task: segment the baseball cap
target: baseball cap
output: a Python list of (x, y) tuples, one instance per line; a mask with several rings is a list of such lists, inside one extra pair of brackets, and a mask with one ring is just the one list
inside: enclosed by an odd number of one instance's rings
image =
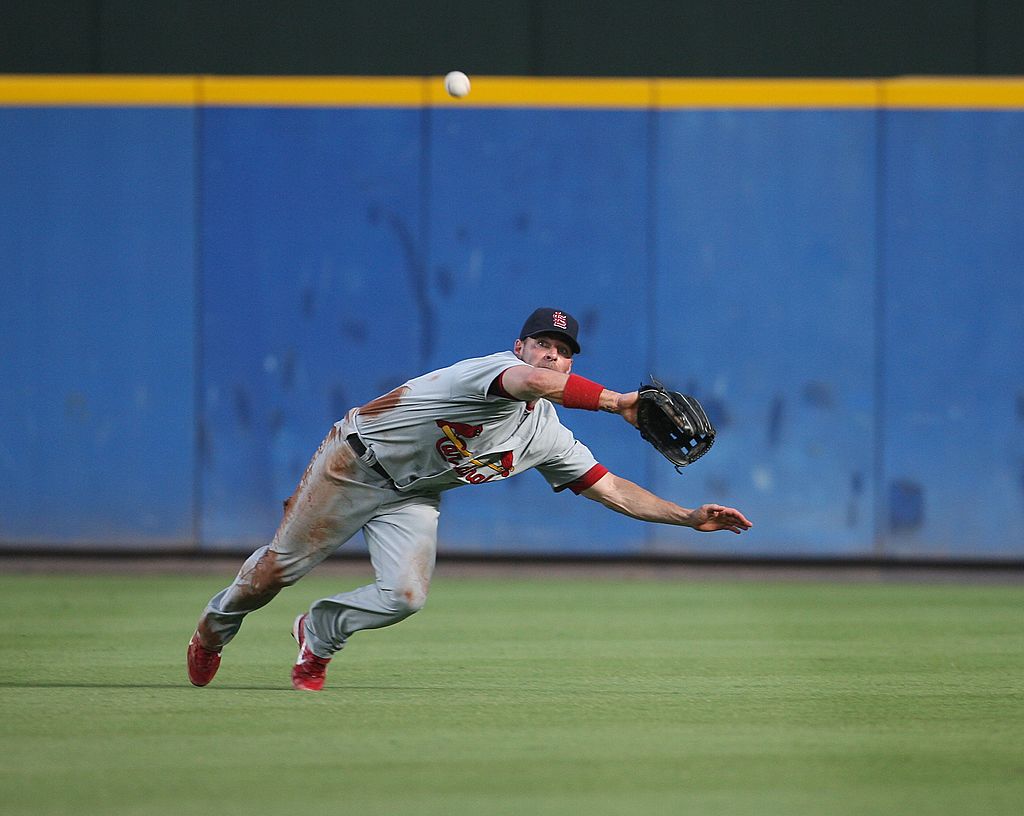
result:
[(577, 337), (579, 328), (577, 320), (564, 310), (543, 307), (535, 310), (527, 319), (523, 326), (519, 339), (521, 340), (541, 334), (549, 333), (563, 336), (575, 355), (581, 352)]

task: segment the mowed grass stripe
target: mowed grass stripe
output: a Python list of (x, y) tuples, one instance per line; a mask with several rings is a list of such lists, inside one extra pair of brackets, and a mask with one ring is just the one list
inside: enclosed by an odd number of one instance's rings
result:
[(200, 607), (229, 577), (0, 576), (0, 798), (3, 814), (174, 814), (213, 808), (226, 815), (316, 810), (433, 814), (796, 813), (1018, 813), (1024, 803), (1024, 634), (1021, 588), (943, 585), (656, 582), (612, 580), (445, 579), (443, 562), (425, 612), (393, 628), (358, 634), (332, 665), (325, 693), (294, 693), (287, 676), (295, 652), (288, 633), (292, 616), (315, 598), (357, 585), (359, 579), (310, 576), (248, 619), (211, 687), (194, 690), (184, 677), (183, 652)]

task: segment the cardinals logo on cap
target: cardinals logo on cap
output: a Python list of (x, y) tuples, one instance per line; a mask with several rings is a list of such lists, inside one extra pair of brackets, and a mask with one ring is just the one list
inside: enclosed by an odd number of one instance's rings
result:
[(565, 314), (559, 311), (555, 311), (552, 315), (553, 327), (563, 330), (567, 329), (567, 318)]

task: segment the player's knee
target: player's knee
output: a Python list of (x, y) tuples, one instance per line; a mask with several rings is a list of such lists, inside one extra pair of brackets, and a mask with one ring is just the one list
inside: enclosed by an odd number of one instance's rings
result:
[(427, 587), (419, 583), (404, 583), (392, 589), (382, 589), (381, 594), (384, 607), (398, 618), (407, 617), (421, 610), (427, 601)]

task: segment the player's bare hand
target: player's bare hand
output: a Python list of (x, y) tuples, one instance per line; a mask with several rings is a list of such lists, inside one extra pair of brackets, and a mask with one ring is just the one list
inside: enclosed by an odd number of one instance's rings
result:
[(616, 412), (620, 414), (625, 420), (635, 427), (637, 426), (637, 417), (639, 400), (638, 391), (634, 391), (618, 395), (616, 402)]
[(739, 511), (735, 509), (715, 504), (706, 504), (692, 511), (689, 522), (689, 526), (698, 531), (709, 532), (727, 530), (738, 534), (752, 527), (752, 523)]

